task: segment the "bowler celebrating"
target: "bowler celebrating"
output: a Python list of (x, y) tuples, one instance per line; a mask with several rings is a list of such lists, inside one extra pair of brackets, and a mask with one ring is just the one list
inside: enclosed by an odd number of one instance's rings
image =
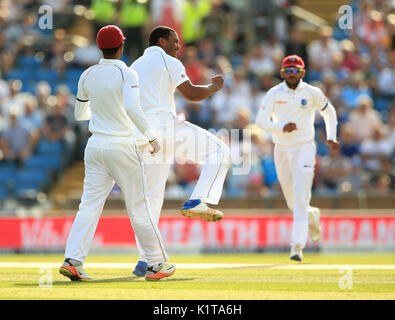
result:
[[(145, 152), (144, 157), (146, 169), (148, 188), (148, 196), (152, 209), (154, 220), (158, 223), (163, 202), (166, 183), (174, 156), (179, 156), (192, 162), (202, 165), (201, 173), (192, 194), (181, 210), (182, 215), (190, 218), (195, 217), (212, 222), (220, 221), (224, 217), (221, 211), (210, 208), (207, 204), (218, 204), (222, 191), (229, 164), (229, 148), (213, 134), (185, 120), (183, 114), (177, 115), (174, 97), (176, 88), (187, 100), (200, 101), (207, 98), (216, 92), (222, 89), (224, 80), (220, 74), (211, 78), (211, 83), (207, 85), (195, 85), (190, 82), (182, 62), (176, 58), (178, 49), (180, 49), (178, 35), (173, 29), (163, 26), (158, 26), (150, 33), (149, 46), (141, 57), (136, 60), (131, 66), (137, 73), (139, 77), (141, 104), (145, 114), (158, 133), (158, 139), (163, 147), (157, 155), (153, 158)], [(134, 273), (141, 276), (145, 274), (146, 264), (144, 256), (140, 250), (140, 260)], [(142, 137), (137, 142), (141, 146), (146, 142), (146, 138)]]
[(274, 159), (276, 170), (281, 187), (289, 209), (293, 210), (293, 222), (291, 240), (291, 251), (290, 258), (299, 262), (303, 259), (302, 250), (306, 244), (309, 231), (313, 242), (319, 241), (321, 236), (321, 227), (319, 223), (320, 210), (310, 206), (311, 190), (314, 174), (316, 149), (314, 141), (315, 132), (314, 127), (315, 114), (317, 109), (323, 117), (325, 122), (328, 146), (333, 149), (338, 149), (340, 144), (336, 141), (337, 119), (335, 109), (328, 100), (320, 89), (306, 83), (302, 80), (306, 72), (304, 61), (298, 55), (290, 55), (283, 59), (280, 73), (284, 81), (269, 90), (263, 99), (256, 120), (256, 124), (267, 132), (271, 132), (275, 146), (274, 151)]

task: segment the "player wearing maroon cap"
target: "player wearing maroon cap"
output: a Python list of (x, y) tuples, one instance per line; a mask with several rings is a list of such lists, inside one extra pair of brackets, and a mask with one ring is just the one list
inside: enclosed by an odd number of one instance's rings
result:
[(119, 186), (125, 197), (126, 208), (135, 234), (141, 248), (147, 258), (149, 272), (145, 276), (147, 280), (157, 280), (172, 275), (175, 271), (174, 265), (165, 263), (168, 259), (158, 227), (152, 217), (150, 205), (147, 195), (147, 188), (143, 162), (135, 141), (133, 123), (149, 141), (151, 155), (156, 154), (160, 149), (155, 133), (141, 109), (139, 86), (137, 73), (120, 60), (123, 50), (123, 42), (125, 38), (118, 27), (110, 25), (102, 28), (98, 33), (97, 38), (98, 47), (103, 51), (103, 58), (95, 65), (84, 71), (80, 78), (78, 85), (77, 99), (75, 107), (75, 116), (77, 120), (91, 120), (89, 124), (89, 130), (92, 134), (88, 141), (84, 154), (85, 175), (82, 198), (66, 244), (65, 261), (58, 271), (73, 281), (92, 280), (83, 269), (83, 264), (88, 254), (105, 201), (116, 182)]
[(321, 229), (319, 222), (320, 213), (319, 209), (310, 206), (311, 190), (314, 174), (315, 157), (316, 151), (314, 140), (314, 122), (317, 109), (323, 117), (325, 122), (327, 137), (327, 144), (333, 149), (339, 149), (339, 144), (336, 140), (336, 133), (337, 121), (335, 109), (328, 100), (320, 89), (303, 82), (306, 71), (304, 62), (298, 55), (290, 55), (283, 59), (280, 73), (284, 81), (280, 84), (270, 89), (263, 99), (256, 120), (257, 125), (266, 131), (271, 132), (274, 144), (274, 160), (277, 174), (287, 205), (293, 212), (293, 223), (291, 239), (291, 260), (302, 261), (302, 250), (306, 245), (308, 232), (314, 242), (320, 241)]

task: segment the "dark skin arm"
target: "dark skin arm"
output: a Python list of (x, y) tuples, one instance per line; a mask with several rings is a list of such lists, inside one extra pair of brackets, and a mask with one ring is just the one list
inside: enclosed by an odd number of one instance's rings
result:
[[(288, 123), (283, 127), (283, 131), (284, 133), (289, 132), (293, 132), (291, 131), (297, 130), (296, 124), (291, 122), (289, 123)], [(327, 145), (333, 150), (337, 150), (341, 147), (340, 146), (339, 142), (332, 140), (327, 140), (326, 145)]]
[(177, 88), (186, 99), (192, 101), (201, 101), (209, 97), (216, 92), (222, 89), (224, 81), (224, 79), (221, 75), (217, 75), (211, 78), (211, 83), (208, 85), (193, 85), (190, 81), (186, 81), (179, 85)]

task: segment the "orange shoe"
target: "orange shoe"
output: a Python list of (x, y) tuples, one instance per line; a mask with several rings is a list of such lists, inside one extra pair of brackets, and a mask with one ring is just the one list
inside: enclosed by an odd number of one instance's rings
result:
[(147, 271), (145, 275), (145, 280), (150, 281), (156, 281), (166, 277), (168, 277), (175, 273), (175, 266), (171, 264), (163, 263), (162, 263), (155, 266), (148, 266)]
[(60, 274), (65, 275), (63, 276), (67, 277), (72, 281), (87, 281), (94, 280), (83, 270), (83, 266), (81, 262), (80, 265), (76, 266), (75, 263), (71, 262), (69, 258), (67, 258), (62, 265), (59, 270)]

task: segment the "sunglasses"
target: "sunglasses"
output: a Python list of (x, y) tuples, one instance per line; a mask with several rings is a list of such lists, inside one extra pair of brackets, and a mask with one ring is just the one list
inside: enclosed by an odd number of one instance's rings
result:
[(304, 69), (296, 68), (284, 68), (280, 70), (282, 71), (286, 74), (297, 74), (304, 71)]

